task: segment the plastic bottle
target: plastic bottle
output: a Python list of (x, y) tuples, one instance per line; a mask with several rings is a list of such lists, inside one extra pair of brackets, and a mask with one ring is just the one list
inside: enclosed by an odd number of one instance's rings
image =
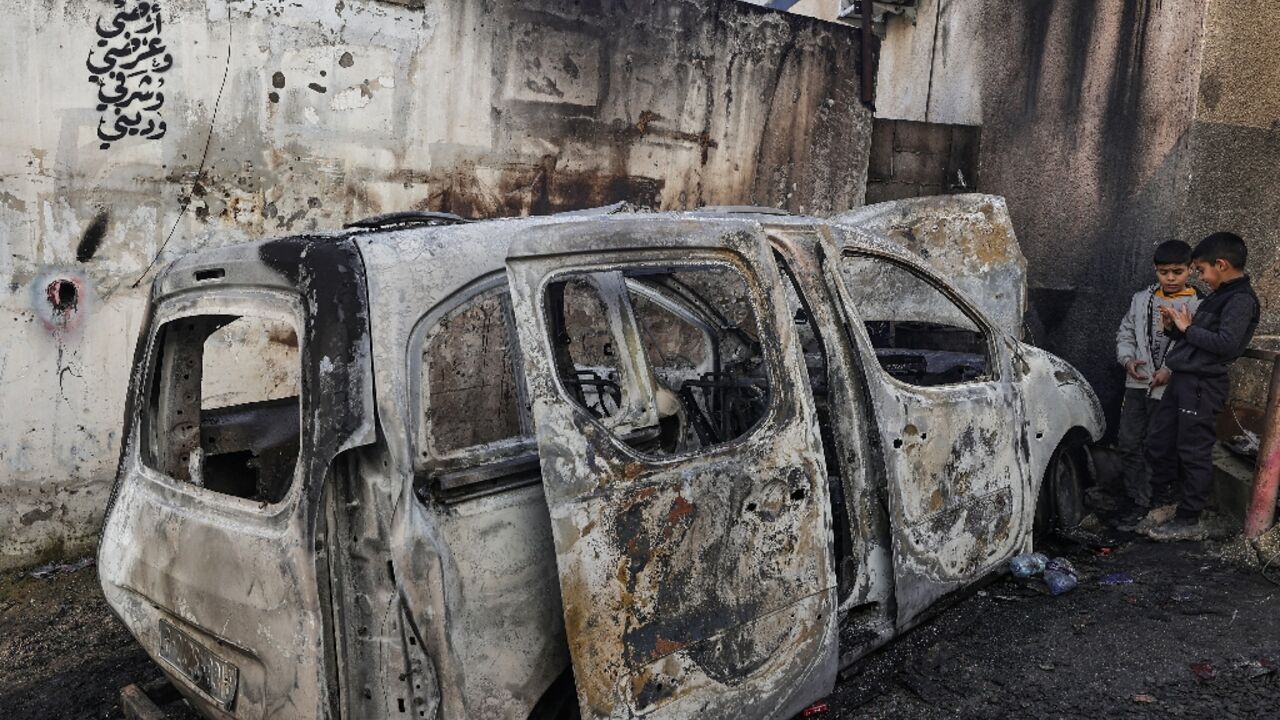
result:
[(1042, 553), (1025, 553), (1013, 557), (1009, 562), (1009, 570), (1015, 577), (1026, 578), (1038, 575), (1045, 570), (1049, 558)]
[(1070, 591), (1079, 585), (1076, 572), (1071, 563), (1064, 558), (1054, 558), (1045, 565), (1043, 579), (1052, 595), (1057, 596)]

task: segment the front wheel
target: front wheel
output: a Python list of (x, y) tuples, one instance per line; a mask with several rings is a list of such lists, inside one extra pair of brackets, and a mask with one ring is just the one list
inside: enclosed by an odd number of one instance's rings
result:
[(1042, 536), (1076, 527), (1084, 517), (1083, 495), (1087, 474), (1087, 450), (1083, 444), (1068, 438), (1061, 442), (1050, 460), (1037, 500), (1034, 528), (1036, 536)]

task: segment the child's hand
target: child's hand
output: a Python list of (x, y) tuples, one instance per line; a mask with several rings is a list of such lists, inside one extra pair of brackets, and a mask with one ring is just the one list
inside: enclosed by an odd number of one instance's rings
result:
[(1165, 321), (1166, 327), (1171, 323), (1178, 328), (1179, 331), (1185, 331), (1192, 323), (1193, 317), (1190, 308), (1183, 304), (1179, 304), (1172, 307), (1162, 305), (1159, 309), (1163, 320)]
[(1145, 381), (1149, 378), (1144, 374), (1141, 374), (1140, 369), (1141, 367), (1146, 365), (1145, 361), (1133, 359), (1126, 363), (1125, 367), (1128, 374), (1132, 379), (1140, 381)]
[(1151, 384), (1152, 387), (1159, 387), (1168, 384), (1171, 378), (1171, 371), (1167, 368), (1162, 368), (1157, 370), (1152, 379)]

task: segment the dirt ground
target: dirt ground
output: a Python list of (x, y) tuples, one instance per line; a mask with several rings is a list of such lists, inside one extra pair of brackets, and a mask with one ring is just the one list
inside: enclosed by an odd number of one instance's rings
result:
[[(1280, 716), (1280, 621), (1280, 589), (1255, 571), (1243, 569), (1219, 559), (1214, 546), (1198, 543), (1163, 545), (1141, 541), (1119, 545), (1106, 557), (1085, 546), (1061, 548), (1081, 573), (1080, 587), (1064, 596), (1049, 597), (1038, 580), (1000, 579), (943, 611), (931, 621), (863, 661), (837, 687), (820, 719), (851, 718), (1255, 718)], [(105, 607), (92, 566), (42, 579), (14, 571), (0, 576), (0, 716), (6, 720), (121, 717), (116, 694), (123, 685), (156, 680), (161, 674)], [(1128, 585), (1103, 585), (1098, 580), (1113, 573), (1127, 573), (1135, 581)], [(175, 705), (171, 718), (192, 717)]]

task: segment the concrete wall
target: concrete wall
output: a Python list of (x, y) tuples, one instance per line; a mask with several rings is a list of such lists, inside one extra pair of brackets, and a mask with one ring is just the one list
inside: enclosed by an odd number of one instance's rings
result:
[[(1238, 86), (1241, 92), (1277, 95), (1265, 79), (1275, 74), (1275, 27), (1261, 3), (1196, 0), (1128, 0), (1123, 3), (1053, 0), (962, 2), (958, 0), (922, 0), (916, 26), (891, 20), (879, 77), (878, 113), (909, 120), (980, 125), (978, 191), (1005, 195), (1028, 263), (1032, 324), (1042, 344), (1079, 367), (1099, 392), (1114, 422), (1122, 386), (1122, 372), (1114, 363), (1114, 332), (1133, 292), (1151, 282), (1150, 256), (1155, 244), (1174, 237), (1193, 242), (1211, 230), (1236, 227), (1259, 249), (1273, 244), (1275, 203), (1266, 201), (1263, 180), (1277, 168), (1259, 124), (1270, 113), (1259, 100), (1237, 108), (1254, 123), (1226, 140), (1221, 120), (1206, 122), (1204, 91), (1215, 72), (1234, 79), (1217, 83), (1221, 95)], [(1269, 68), (1255, 72), (1238, 64), (1242, 51)], [(1259, 37), (1246, 37), (1231, 28), (1233, 17)], [(1230, 150), (1215, 149), (1210, 143), (1233, 143)]]
[[(1216, 230), (1231, 229), (1244, 236), (1250, 247), (1248, 269), (1264, 305), (1258, 334), (1280, 335), (1280, 205), (1275, 192), (1280, 186), (1280, 60), (1280, 3), (1208, 0), (1201, 70), (1196, 96), (1196, 117), (1187, 139), (1186, 164), (1191, 182), (1179, 218), (1178, 235), (1190, 242)], [(1239, 419), (1256, 430), (1265, 401), (1270, 369), (1257, 360), (1239, 360), (1233, 374), (1233, 393)], [(1258, 344), (1276, 348), (1277, 342), (1258, 339)]]
[(191, 249), (339, 225), (363, 215), (415, 207), (479, 216), (539, 213), (626, 200), (668, 208), (750, 203), (820, 213), (846, 209), (862, 202), (870, 115), (857, 102), (857, 39), (854, 30), (727, 0), (612, 2), (428, 0), (425, 4), (363, 0), (300, 4), (279, 0), (172, 0), (162, 3), (159, 25), (135, 4), (82, 0), (0, 1), (0, 96), (0, 320), (0, 566), (93, 542), (114, 470), (127, 369), (152, 269)]

